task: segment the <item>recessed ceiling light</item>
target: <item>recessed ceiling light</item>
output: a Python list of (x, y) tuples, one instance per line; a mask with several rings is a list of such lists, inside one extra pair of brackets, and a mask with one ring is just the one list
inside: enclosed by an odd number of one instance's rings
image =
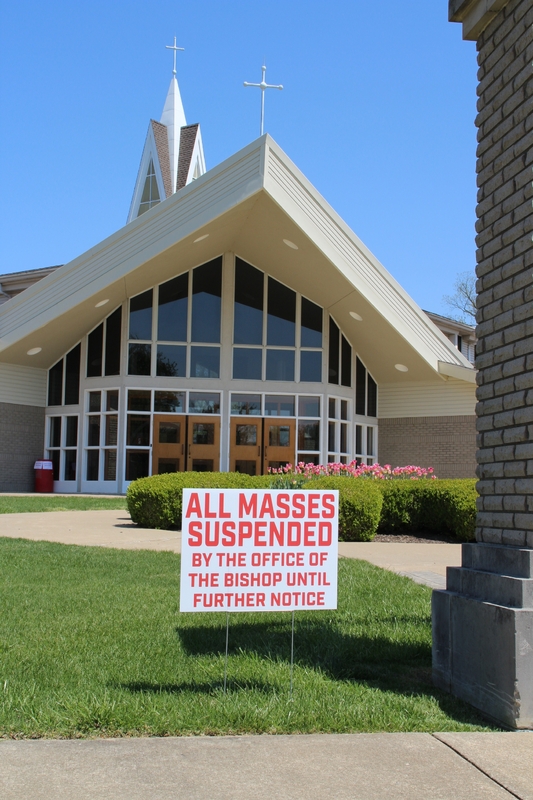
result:
[(105, 305), (109, 302), (109, 298), (105, 299), (104, 299), (95, 304), (95, 308), (99, 308)]
[(283, 243), (287, 246), (292, 249), (297, 250), (299, 249), (297, 245), (291, 241), (287, 239), (283, 239)]
[(210, 234), (207, 233), (193, 240), (193, 243), (198, 243), (204, 240), (209, 237)]
[(402, 364), (395, 364), (395, 368), (399, 371), (402, 372), (406, 372), (408, 371), (408, 367)]
[(33, 356), (41, 352), (43, 348), (39, 347), (34, 347), (27, 351), (27, 355)]
[(351, 317), (355, 320), (360, 321), (362, 321), (362, 317), (357, 313), (353, 311), (350, 311), (349, 313)]

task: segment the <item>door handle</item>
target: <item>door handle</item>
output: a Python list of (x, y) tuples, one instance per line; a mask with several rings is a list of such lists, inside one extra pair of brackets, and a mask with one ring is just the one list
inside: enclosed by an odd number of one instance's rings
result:
[(190, 458), (191, 455), (191, 446), (189, 443), (188, 450), (188, 454)]
[(261, 452), (260, 454), (261, 449), (259, 445), (258, 447), (258, 451), (257, 456), (260, 457), (260, 456)]
[(184, 453), (184, 445), (182, 444), (181, 451), (182, 456)]

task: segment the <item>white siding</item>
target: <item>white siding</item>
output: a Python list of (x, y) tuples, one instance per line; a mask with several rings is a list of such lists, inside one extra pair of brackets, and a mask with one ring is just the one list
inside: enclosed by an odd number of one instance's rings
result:
[(0, 363), (0, 403), (7, 403), (46, 407), (47, 370)]
[(476, 403), (476, 387), (472, 384), (451, 378), (438, 384), (433, 383), (429, 384), (417, 383), (401, 385), (397, 384), (380, 384), (378, 388), (378, 418), (430, 417), (474, 415)]

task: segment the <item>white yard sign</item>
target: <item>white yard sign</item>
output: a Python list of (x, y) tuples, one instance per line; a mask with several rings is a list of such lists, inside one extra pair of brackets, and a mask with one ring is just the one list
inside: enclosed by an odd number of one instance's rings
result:
[(305, 491), (218, 489), (183, 489), (183, 496), (180, 610), (188, 612), (302, 610), (335, 609), (337, 605), (338, 516), (338, 490)]

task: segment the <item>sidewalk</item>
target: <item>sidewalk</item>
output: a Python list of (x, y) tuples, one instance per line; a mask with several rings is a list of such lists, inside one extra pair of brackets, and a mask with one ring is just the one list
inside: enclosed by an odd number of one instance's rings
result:
[[(181, 552), (181, 532), (138, 528), (131, 521), (127, 512), (123, 510), (98, 510), (9, 514), (0, 515), (0, 536), (25, 538), (33, 540), (43, 540), (70, 544), (100, 546), (127, 549), (169, 550), (177, 553)], [(445, 588), (446, 566), (459, 565), (461, 560), (461, 546), (457, 544), (436, 543), (426, 544), (409, 543), (357, 542), (358, 543), (339, 543), (339, 554), (345, 557), (362, 559), (405, 576), (436, 589)]]
[(0, 741), (0, 797), (5, 800), (382, 800), (533, 800), (533, 733), (449, 733), (432, 735), (422, 733), (380, 734), (208, 737), (51, 741)]

